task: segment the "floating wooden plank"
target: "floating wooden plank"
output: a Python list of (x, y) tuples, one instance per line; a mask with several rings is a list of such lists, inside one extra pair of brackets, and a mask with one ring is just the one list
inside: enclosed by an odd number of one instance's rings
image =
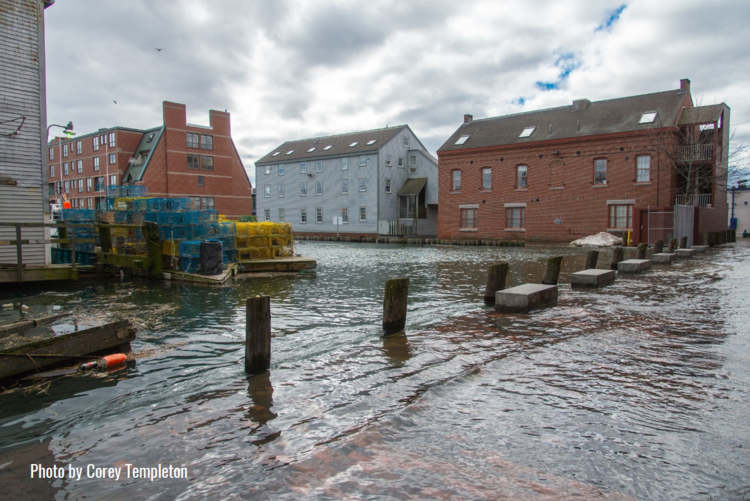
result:
[(273, 272), (298, 271), (315, 269), (317, 265), (316, 261), (312, 258), (302, 257), (280, 257), (282, 258), (240, 261), (241, 268), (243, 273), (262, 272)]
[(3, 338), (13, 334), (24, 332), (43, 325), (47, 325), (57, 320), (71, 315), (72, 313), (68, 312), (39, 318), (20, 321), (5, 325), (0, 326), (0, 338)]

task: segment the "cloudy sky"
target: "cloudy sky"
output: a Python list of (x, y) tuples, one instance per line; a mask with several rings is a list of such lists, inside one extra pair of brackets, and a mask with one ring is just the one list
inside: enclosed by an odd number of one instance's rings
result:
[(228, 110), (232, 116), (233, 138), (253, 182), (253, 163), (284, 141), (408, 123), (433, 154), (469, 113), (479, 118), (565, 105), (577, 98), (598, 100), (679, 88), (680, 78), (691, 78), (695, 104), (727, 103), (731, 109), (735, 144), (750, 143), (750, 1), (740, 0), (707, 2), (694, 0), (561, 1), (435, 0), (272, 0), (58, 0), (46, 12), (48, 123), (73, 121), (79, 134), (117, 125), (146, 129), (163, 123), (161, 103), (166, 100), (187, 104), (189, 123), (208, 124), (208, 109)]

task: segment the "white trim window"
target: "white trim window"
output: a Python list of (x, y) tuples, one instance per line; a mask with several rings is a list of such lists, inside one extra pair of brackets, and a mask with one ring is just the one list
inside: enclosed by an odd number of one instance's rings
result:
[(98, 151), (99, 149), (99, 138), (100, 137), (96, 136), (92, 138), (93, 144), (93, 151)]
[(349, 223), (348, 212), (348, 207), (345, 207), (341, 209), (341, 212), (342, 224), (347, 224)]
[(361, 167), (365, 167), (367, 164), (367, 156), (363, 155), (359, 156), (359, 166)]
[(79, 174), (83, 173), (83, 162), (82, 160), (78, 160), (77, 163), (77, 171)]
[(116, 163), (116, 155), (115, 153), (111, 153), (110, 155), (109, 153), (109, 164), (112, 165)]
[(412, 174), (416, 174), (417, 172), (417, 156), (415, 155), (409, 155), (408, 161), (409, 165), (409, 173)]
[(403, 145), (405, 148), (409, 148), (410, 144), (410, 141), (409, 136), (405, 135), (404, 137), (403, 135)]
[(633, 205), (629, 204), (611, 204), (609, 207), (609, 229), (633, 229)]
[(452, 171), (452, 191), (455, 192), (460, 192), (461, 190), (461, 170), (457, 169)]
[(360, 178), (359, 181), (359, 191), (362, 192), (366, 192), (367, 190), (367, 179), (365, 178)]
[(398, 160), (398, 168), (404, 168), (404, 163), (403, 158), (400, 157)]
[(68, 176), (70, 172), (69, 170), (69, 166), (68, 162), (64, 162), (63, 165), (63, 174), (66, 176)]
[(267, 175), (269, 175), (271, 171), (271, 166), (266, 164), (264, 174)]
[(607, 159), (605, 158), (595, 159), (594, 172), (594, 185), (607, 185)]
[(280, 176), (284, 176), (285, 172), (285, 165), (283, 164), (279, 164), (278, 167), (278, 175)]
[(323, 194), (323, 181), (316, 181), (316, 196), (322, 196)]
[(636, 177), (636, 182), (640, 183), (643, 182), (651, 182), (650, 173), (650, 162), (651, 158), (650, 155), (637, 155), (636, 158), (636, 164), (637, 168)]
[(49, 160), (54, 160), (54, 148), (50, 148), (49, 151)]
[(78, 155), (82, 154), (82, 143), (80, 140), (76, 142), (76, 151)]
[(300, 162), (300, 173), (303, 174), (307, 173), (307, 171), (306, 162)]
[(307, 209), (305, 208), (301, 208), (300, 211), (300, 223), (302, 224), (306, 224), (307, 222)]
[(385, 193), (389, 194), (392, 193), (391, 179), (387, 178), (385, 180)]
[(87, 192), (91, 192), (93, 188), (93, 179), (91, 178), (87, 178), (86, 181), (86, 190)]
[(285, 186), (283, 183), (278, 185), (278, 196), (279, 198), (283, 198), (285, 195)]
[(524, 189), (528, 188), (528, 165), (519, 165), (516, 167), (517, 173), (517, 180), (516, 189)]
[(65, 144), (63, 146), (63, 157), (67, 157), (68, 155), (68, 146), (69, 145)]
[(385, 166), (388, 167), (392, 167), (392, 158), (390, 154), (386, 155), (385, 156)]
[(280, 222), (280, 223), (285, 221), (285, 209), (283, 208), (279, 208), (278, 211), (278, 222)]
[(341, 158), (341, 170), (348, 170), (348, 158)]
[(64, 191), (66, 194), (70, 192), (70, 182), (66, 180), (65, 182), (64, 180)]
[(322, 224), (323, 222), (323, 209), (321, 208), (316, 208), (316, 224)]
[(317, 161), (316, 162), (316, 172), (322, 172), (323, 164), (324, 163), (320, 160), (319, 160)]
[(100, 157), (94, 157), (93, 159), (94, 171), (99, 171), (100, 169)]
[(265, 185), (264, 188), (264, 198), (270, 198), (271, 194), (271, 186), (269, 185)]
[(264, 220), (266, 221), (270, 221), (270, 209), (264, 209)]
[(488, 167), (484, 167), (486, 168), (482, 168), (482, 189), (485, 190), (491, 190), (492, 185), (491, 180), (492, 169)]
[(109, 186), (116, 186), (117, 184), (117, 175), (110, 175), (109, 182)]
[(111, 133), (109, 133), (109, 146), (110, 148), (114, 148), (116, 144), (115, 137), (115, 133), (113, 132)]
[(341, 182), (341, 194), (343, 194), (345, 195), (349, 193), (349, 184), (348, 179), (343, 179)]
[(84, 185), (82, 177), (77, 180), (78, 188), (78, 192), (81, 193), (84, 191)]
[(302, 182), (301, 184), (300, 182), (300, 196), (305, 196), (307, 195), (306, 182)]
[(359, 221), (362, 222), (366, 222), (367, 220), (367, 211), (366, 207), (360, 207), (359, 210)]
[(55, 168), (54, 164), (49, 166), (50, 170), (50, 176), (49, 174), (50, 180), (54, 179), (55, 175)]

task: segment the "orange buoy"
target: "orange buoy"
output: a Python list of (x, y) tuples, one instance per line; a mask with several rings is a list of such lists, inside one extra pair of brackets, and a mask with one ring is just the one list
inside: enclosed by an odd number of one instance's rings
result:
[(67, 201), (66, 200), (63, 204), (63, 208), (66, 209), (71, 209), (71, 203)]
[(125, 354), (116, 354), (110, 355), (103, 357), (99, 360), (98, 369), (101, 371), (105, 371), (125, 364), (127, 359)]

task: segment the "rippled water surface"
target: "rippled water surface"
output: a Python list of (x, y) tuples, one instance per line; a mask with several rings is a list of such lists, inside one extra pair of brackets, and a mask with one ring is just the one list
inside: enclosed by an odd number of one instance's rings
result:
[[(63, 377), (38, 390), (0, 393), (0, 474), (22, 453), (42, 442), (59, 464), (88, 465), (186, 466), (190, 480), (57, 480), (51, 485), (60, 500), (88, 497), (172, 499), (214, 498), (419, 499), (750, 499), (750, 375), (750, 307), (750, 246), (739, 243), (636, 277), (624, 278), (599, 291), (570, 290), (569, 275), (583, 266), (586, 249), (534, 246), (523, 248), (437, 247), (301, 242), (296, 250), (319, 261), (315, 273), (253, 277), (220, 287), (127, 280), (0, 293), (0, 302), (23, 301), (34, 314), (72, 310), (82, 319), (130, 318), (137, 325), (136, 358), (126, 370), (99, 377)], [(488, 264), (502, 259), (511, 263), (509, 286), (541, 280), (545, 257), (565, 255), (558, 305), (527, 315), (500, 315), (482, 304)], [(271, 295), (273, 320), (272, 371), (249, 379), (243, 372), (245, 299), (258, 293)], [(380, 331), (384, 279), (401, 276), (411, 277), (406, 333), (383, 338)], [(602, 250), (598, 267), (608, 267), (611, 251)], [(0, 322), (12, 321), (17, 312), (5, 313)]]

